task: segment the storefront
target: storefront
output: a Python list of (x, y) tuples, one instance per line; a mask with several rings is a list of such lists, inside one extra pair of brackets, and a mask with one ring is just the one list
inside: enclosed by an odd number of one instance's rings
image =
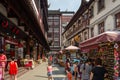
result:
[(104, 67), (108, 70), (108, 75), (109, 73), (108, 79), (111, 80), (118, 80), (116, 79), (119, 75), (120, 77), (119, 73), (120, 75), (119, 71), (120, 73), (120, 64), (119, 66), (120, 62), (120, 32), (118, 31), (109, 31), (105, 32), (97, 36), (85, 41), (81, 43), (80, 44), (81, 51), (84, 53), (87, 53), (89, 56), (90, 57), (94, 59), (99, 57), (100, 58), (102, 59)]
[(23, 31), (18, 28), (18, 26), (17, 26), (6, 17), (0, 13), (0, 50), (3, 49), (8, 59), (12, 57), (15, 57), (17, 59), (19, 56), (19, 52), (22, 59), (23, 57), (23, 44), (22, 46), (21, 41), (25, 41), (23, 39), (27, 38), (28, 37)]

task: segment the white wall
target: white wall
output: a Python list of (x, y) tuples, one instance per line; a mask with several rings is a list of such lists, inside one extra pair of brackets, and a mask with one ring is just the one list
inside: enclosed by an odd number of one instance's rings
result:
[[(97, 36), (98, 34), (98, 24), (103, 21), (105, 22), (105, 26), (103, 27), (105, 27), (105, 31), (112, 30), (116, 29), (115, 28), (115, 14), (119, 12), (120, 12), (120, 0), (115, 0), (113, 3), (113, 0), (104, 0), (105, 2), (105, 8), (99, 12), (98, 11), (98, 2), (96, 1), (92, 4), (90, 4), (94, 6), (94, 15), (90, 20), (90, 28), (89, 29), (91, 29), (91, 27), (95, 26), (94, 27), (94, 36)], [(91, 38), (91, 30), (89, 30), (89, 34)]]
[(116, 0), (115, 2), (112, 2), (112, 0), (105, 0), (105, 8), (101, 11), (98, 13), (98, 4), (97, 6), (98, 2), (97, 1), (95, 2), (94, 7), (94, 16), (92, 19), (91, 17), (90, 24), (95, 24), (104, 19), (109, 15), (110, 15), (116, 12), (117, 10), (119, 13), (120, 9), (120, 0)]

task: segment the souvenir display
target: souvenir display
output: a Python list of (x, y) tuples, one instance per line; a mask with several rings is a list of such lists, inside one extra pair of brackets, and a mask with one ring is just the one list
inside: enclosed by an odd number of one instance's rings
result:
[(118, 52), (119, 45), (118, 47), (117, 43), (112, 43), (114, 42), (110, 43), (105, 43), (104, 45), (104, 43), (100, 45), (100, 48), (96, 56), (96, 57), (100, 57), (102, 60), (103, 66), (107, 69), (108, 73), (108, 80), (117, 80), (117, 77), (119, 77), (119, 74), (120, 70), (119, 72), (120, 67), (119, 62), (120, 58), (119, 57), (119, 50)]

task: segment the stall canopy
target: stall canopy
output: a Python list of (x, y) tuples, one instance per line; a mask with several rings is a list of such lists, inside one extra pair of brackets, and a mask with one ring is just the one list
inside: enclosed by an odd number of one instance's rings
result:
[[(97, 36), (93, 37), (83, 42), (81, 42), (79, 46), (80, 46), (80, 48), (88, 48), (89, 47), (89, 49), (92, 48), (96, 47), (97, 44), (101, 43), (101, 42), (114, 42), (114, 41), (117, 42), (120, 41), (120, 31), (107, 31)], [(92, 46), (93, 44), (94, 46)], [(89, 47), (90, 46), (90, 47)]]
[(71, 45), (66, 48), (64, 49), (67, 50), (78, 50), (80, 48), (72, 45)]

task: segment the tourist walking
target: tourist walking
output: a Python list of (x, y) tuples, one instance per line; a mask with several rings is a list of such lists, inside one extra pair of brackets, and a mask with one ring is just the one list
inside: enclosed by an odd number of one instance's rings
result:
[(83, 63), (83, 61), (81, 59), (78, 65), (78, 80), (81, 80), (82, 75), (82, 71), (81, 73), (80, 68)]
[(48, 63), (47, 70), (48, 80), (52, 80), (52, 67), (51, 63)]
[(70, 68), (70, 63), (69, 59), (67, 59), (65, 65), (66, 63), (65, 67), (65, 71), (69, 70)]
[(107, 75), (107, 71), (102, 65), (102, 60), (99, 58), (98, 57), (95, 61), (95, 65), (96, 65), (92, 70), (90, 76), (90, 80), (104, 80), (104, 79)]
[(78, 76), (78, 61), (76, 61), (74, 65), (73, 64), (74, 69), (73, 73), (74, 77), (74, 80), (77, 80)]
[(14, 61), (15, 58), (13, 56), (11, 59), (11, 62), (9, 62), (8, 67), (9, 74), (10, 76), (10, 80), (17, 80), (18, 67), (17, 62)]
[(6, 55), (5, 55), (3, 50), (0, 50), (0, 67), (2, 71), (1, 70), (2, 74), (1, 72), (2, 80), (4, 80), (5, 68), (7, 62), (7, 58)]
[(80, 68), (80, 70), (82, 73), (82, 75), (81, 80), (90, 80), (90, 73), (92, 68), (91, 64), (91, 60), (89, 59), (88, 59), (85, 61), (86, 62), (82, 64)]

